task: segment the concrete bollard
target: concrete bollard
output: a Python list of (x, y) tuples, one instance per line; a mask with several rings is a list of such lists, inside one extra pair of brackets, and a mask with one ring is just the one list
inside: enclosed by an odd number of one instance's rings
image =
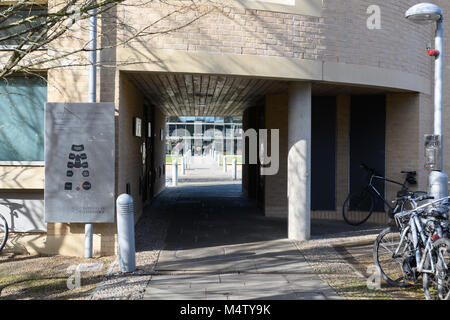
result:
[(118, 243), (119, 265), (120, 272), (132, 272), (136, 270), (135, 251), (134, 219), (134, 211), (133, 200), (131, 196), (127, 194), (122, 194), (116, 199), (117, 213), (117, 221)]
[(177, 186), (178, 184), (178, 164), (177, 159), (174, 159), (172, 162), (172, 186)]
[(217, 154), (217, 164), (220, 168), (221, 159), (221, 155), (219, 154)]
[(237, 161), (236, 159), (232, 159), (232, 178), (233, 180), (237, 180)]
[(222, 160), (223, 166), (223, 171), (226, 172), (227, 172), (227, 160), (226, 156), (223, 156), (223, 162)]
[(185, 175), (186, 161), (186, 159), (184, 155), (181, 159), (181, 175)]

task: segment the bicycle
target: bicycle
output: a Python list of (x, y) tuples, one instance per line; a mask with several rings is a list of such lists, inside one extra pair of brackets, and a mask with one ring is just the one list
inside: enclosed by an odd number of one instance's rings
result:
[[(375, 169), (369, 167), (362, 162), (361, 167), (369, 173), (368, 180), (368, 184), (359, 191), (349, 194), (343, 205), (343, 217), (345, 222), (351, 225), (356, 226), (361, 225), (369, 219), (373, 212), (376, 199), (381, 199), (388, 210), (388, 218), (392, 219), (394, 214), (404, 210), (408, 204), (408, 200), (400, 200), (394, 201), (394, 206), (391, 206), (374, 184), (375, 180), (392, 183), (401, 186), (401, 190), (397, 192), (397, 197), (401, 197), (410, 193), (406, 183), (413, 184), (417, 183), (415, 179), (416, 171), (402, 171), (401, 174), (406, 174), (405, 181), (402, 183), (389, 179), (377, 173)], [(425, 194), (427, 192), (420, 191), (414, 191), (414, 195)]]
[(2, 251), (6, 244), (8, 237), (9, 232), (8, 229), (8, 225), (6, 219), (0, 213), (0, 252)]
[(413, 209), (394, 214), (396, 226), (392, 226), (382, 231), (378, 236), (374, 244), (373, 253), (374, 261), (382, 277), (390, 286), (405, 287), (416, 284), (420, 275), (422, 275), (424, 292), (427, 299), (437, 299), (448, 300), (450, 296), (449, 283), (449, 273), (448, 269), (450, 253), (449, 227), (447, 222), (448, 216), (448, 198), (440, 199), (417, 207), (417, 202), (434, 198), (426, 196), (413, 197), (409, 195), (405, 197), (413, 204)]

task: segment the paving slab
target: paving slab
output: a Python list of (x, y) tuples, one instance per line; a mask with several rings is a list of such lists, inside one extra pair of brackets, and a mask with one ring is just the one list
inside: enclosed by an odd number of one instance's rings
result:
[[(271, 299), (295, 300), (304, 299), (333, 299), (339, 297), (314, 272), (294, 243), (286, 238), (287, 232), (287, 223), (286, 219), (264, 217), (260, 210), (250, 201), (242, 195), (240, 183), (231, 181), (226, 182), (229, 176), (221, 172), (221, 183), (213, 183), (210, 178), (220, 170), (214, 162), (204, 163), (205, 159), (193, 159), (180, 187), (168, 188), (160, 197), (158, 201), (170, 221), (164, 247), (160, 254), (151, 279), (145, 291), (144, 299), (230, 300)], [(190, 173), (195, 183), (189, 184)]]

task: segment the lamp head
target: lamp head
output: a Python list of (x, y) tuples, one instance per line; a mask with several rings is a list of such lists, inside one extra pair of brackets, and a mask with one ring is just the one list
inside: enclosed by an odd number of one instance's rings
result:
[(438, 6), (430, 3), (420, 3), (408, 9), (406, 13), (405, 12), (405, 17), (409, 20), (415, 23), (422, 24), (427, 24), (438, 21), (443, 19), (443, 13), (442, 9)]

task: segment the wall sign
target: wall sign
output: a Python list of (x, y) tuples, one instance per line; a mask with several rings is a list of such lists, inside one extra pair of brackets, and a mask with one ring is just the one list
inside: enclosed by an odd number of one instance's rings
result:
[(140, 118), (136, 117), (134, 119), (134, 125), (133, 123), (134, 131), (134, 136), (139, 137), (143, 136), (142, 135), (142, 120)]
[(45, 111), (45, 187), (44, 191), (45, 207), (45, 222), (68, 222), (91, 223), (114, 222), (115, 198), (114, 200), (115, 152), (114, 103), (47, 103)]

